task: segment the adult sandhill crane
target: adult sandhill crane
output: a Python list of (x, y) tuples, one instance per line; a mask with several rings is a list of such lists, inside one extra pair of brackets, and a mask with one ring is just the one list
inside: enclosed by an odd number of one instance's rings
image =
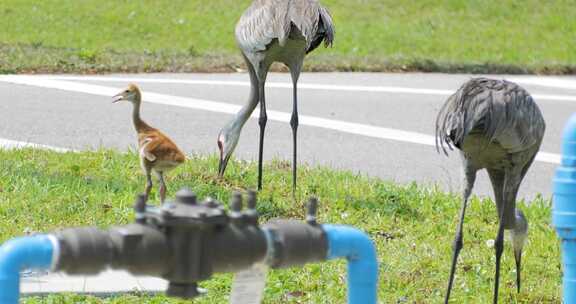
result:
[(262, 190), (262, 168), (264, 133), (267, 121), (265, 97), (265, 82), (269, 68), (273, 62), (282, 62), (290, 69), (293, 86), (293, 109), (290, 122), (293, 135), (293, 160), (292, 164), (293, 186), (293, 194), (296, 188), (297, 146), (298, 113), (297, 108), (297, 83), (305, 55), (316, 49), (323, 41), (326, 46), (331, 46), (334, 38), (334, 28), (330, 14), (317, 0), (254, 0), (249, 8), (244, 12), (237, 25), (235, 31), (236, 40), (248, 67), (251, 83), (251, 90), (248, 102), (237, 114), (220, 132), (218, 138), (218, 144), (220, 151), (219, 176), (223, 176), (230, 157), (237, 145), (242, 128), (248, 119), (258, 103), (260, 103), (260, 110), (259, 121), (260, 133), (258, 167), (258, 189)]
[(436, 122), (436, 146), (441, 148), (446, 154), (446, 147), (452, 149), (453, 145), (460, 150), (463, 162), (465, 185), (463, 193), (463, 201), (453, 247), (452, 261), (445, 303), (448, 303), (453, 282), (458, 255), (462, 247), (462, 228), (467, 204), (478, 170), (486, 168), (493, 187), (498, 213), (499, 224), (497, 236), (495, 240), (496, 264), (493, 303), (497, 303), (499, 282), (500, 260), (502, 254), (504, 229), (511, 230), (512, 241), (517, 269), (517, 291), (520, 292), (520, 276), (522, 251), (528, 232), (528, 222), (522, 211), (516, 208), (516, 200), (518, 189), (522, 180), (533, 161), (541, 144), (545, 129), (545, 123), (540, 110), (527, 91), (512, 82), (480, 78), (475, 78), (465, 83), (456, 93), (449, 97), (439, 113)]
[(127, 89), (114, 96), (113, 104), (123, 100), (133, 103), (133, 112), (132, 117), (134, 126), (138, 136), (138, 141), (140, 164), (146, 176), (145, 196), (147, 200), (152, 187), (151, 171), (154, 171), (158, 178), (160, 185), (159, 191), (161, 203), (164, 202), (166, 195), (166, 187), (164, 179), (164, 173), (173, 169), (184, 162), (186, 158), (185, 155), (170, 138), (157, 129), (153, 128), (142, 120), (140, 116), (141, 98), (141, 93), (138, 87), (134, 84), (130, 84)]

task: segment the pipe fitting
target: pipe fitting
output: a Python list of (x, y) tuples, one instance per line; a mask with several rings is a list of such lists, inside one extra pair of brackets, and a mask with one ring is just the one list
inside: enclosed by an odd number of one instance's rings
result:
[(569, 120), (565, 127), (563, 135), (562, 152), (562, 161), (560, 166), (556, 170), (553, 182), (553, 204), (552, 221), (558, 235), (562, 242), (562, 249), (563, 273), (564, 277), (563, 282), (563, 291), (564, 303), (576, 303), (576, 113)]
[(267, 259), (267, 264), (274, 268), (283, 268), (326, 260), (328, 246), (325, 234), (320, 226), (307, 224), (300, 221), (292, 220), (276, 220), (264, 225), (263, 229), (269, 233), (271, 239), (269, 253)]
[(6, 242), (0, 248), (0, 303), (5, 304), (18, 304), (20, 285), (20, 271), (27, 269), (51, 269), (53, 265), (54, 256), (58, 256), (58, 248), (57, 241), (54, 237), (46, 235), (39, 235), (35, 236), (18, 238)]
[(348, 226), (332, 225), (321, 225), (326, 233), (328, 242), (328, 259), (346, 258), (348, 262), (348, 304), (360, 303), (365, 304), (377, 304), (378, 265), (375, 247), (371, 239), (363, 232), (359, 230)]
[(58, 245), (61, 252), (55, 262), (54, 270), (63, 271), (69, 274), (97, 274), (109, 267), (119, 269), (124, 269), (134, 274), (141, 275), (152, 275), (159, 276), (164, 273), (169, 256), (166, 240), (162, 232), (157, 229), (140, 224), (132, 224), (125, 226), (114, 227), (108, 230), (101, 230), (95, 227), (70, 228), (54, 233), (54, 237), (58, 240)]

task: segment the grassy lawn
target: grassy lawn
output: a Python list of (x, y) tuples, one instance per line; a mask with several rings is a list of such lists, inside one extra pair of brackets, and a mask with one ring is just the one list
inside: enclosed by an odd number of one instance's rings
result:
[[(398, 71), (409, 70), (432, 71), (534, 73), (576, 73), (576, 12), (573, 1), (565, 0), (542, 1), (534, 0), (513, 0), (507, 1), (485, 0), (402, 1), (386, 0), (322, 0), (331, 11), (338, 31), (334, 49), (316, 51), (306, 63), (307, 70), (335, 71)], [(249, 4), (250, 0), (179, 0), (167, 1), (91, 0), (74, 1), (64, 0), (2, 0), (0, 6), (0, 72), (60, 72), (163, 71), (233, 71), (242, 64), (233, 37), (234, 26), (242, 12)]]
[[(281, 161), (273, 161), (265, 166), (265, 187), (259, 195), (259, 210), (265, 220), (276, 217), (304, 218), (303, 204), (309, 195), (316, 194), (320, 200), (319, 220), (323, 223), (337, 223), (354, 225), (369, 233), (377, 245), (380, 265), (379, 297), (383, 303), (441, 303), (448, 274), (452, 240), (460, 204), (457, 196), (415, 185), (400, 186), (381, 180), (324, 168), (303, 167), (300, 174), (297, 203), (291, 202), (290, 165)], [(143, 189), (144, 179), (140, 172), (136, 154), (107, 151), (59, 154), (53, 152), (25, 149), (8, 151), (0, 149), (0, 160), (3, 168), (0, 172), (0, 242), (25, 233), (50, 231), (60, 227), (80, 225), (105, 226), (132, 222), (132, 205), (135, 194)], [(500, 296), (502, 303), (559, 303), (561, 281), (559, 243), (551, 226), (549, 201), (537, 199), (528, 206), (520, 204), (530, 221), (530, 236), (523, 260), (523, 290), (518, 296), (515, 291), (514, 258), (508, 242), (504, 253)], [(497, 229), (494, 203), (474, 198), (471, 202), (465, 225), (465, 247), (462, 251), (453, 294), (454, 303), (486, 303), (491, 302), (495, 251), (487, 245), (487, 241), (494, 238)], [(264, 303), (345, 303), (345, 264), (341, 261), (308, 266), (304, 268), (270, 271)], [(216, 180), (217, 158), (195, 156), (168, 177), (169, 197), (180, 187), (190, 187), (202, 198), (209, 195), (227, 203), (231, 190), (256, 185), (256, 166), (252, 163), (232, 161), (225, 181)], [(131, 294), (115, 298), (103, 299), (73, 295), (57, 295), (46, 298), (28, 298), (24, 303), (183, 303), (166, 297)], [(218, 275), (201, 285), (210, 291), (194, 303), (226, 303), (231, 284), (231, 275)]]

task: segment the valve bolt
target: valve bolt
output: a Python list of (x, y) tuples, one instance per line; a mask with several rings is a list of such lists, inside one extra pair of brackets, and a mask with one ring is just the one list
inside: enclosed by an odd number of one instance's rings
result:
[(194, 205), (198, 202), (197, 201), (195, 193), (185, 188), (180, 190), (176, 193), (176, 202), (181, 203), (190, 205)]
[(317, 225), (317, 217), (318, 201), (316, 197), (312, 197), (309, 201), (307, 207), (307, 209), (306, 222), (311, 225)]

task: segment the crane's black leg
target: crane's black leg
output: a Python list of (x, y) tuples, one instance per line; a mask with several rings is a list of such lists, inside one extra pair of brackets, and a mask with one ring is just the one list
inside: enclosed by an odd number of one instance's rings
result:
[(503, 222), (504, 208), (502, 208), (499, 215), (499, 226), (497, 236), (495, 242), (496, 262), (495, 279), (495, 283), (493, 301), (494, 304), (498, 303), (499, 284), (500, 268), (501, 258), (503, 250), (504, 240), (504, 226)]
[(145, 201), (147, 201), (149, 197), (150, 192), (153, 185), (151, 174), (151, 173), (148, 169), (146, 172), (146, 178), (145, 195)]
[(295, 194), (297, 183), (297, 131), (299, 123), (298, 117), (297, 102), (297, 84), (300, 71), (300, 67), (291, 69), (291, 72), (293, 84), (293, 110), (291, 118), (290, 123), (292, 129), (293, 139), (293, 149), (292, 172), (292, 194), (295, 199)]
[(163, 172), (157, 172), (157, 174), (159, 181), (160, 186), (159, 190), (160, 198), (160, 203), (163, 204), (165, 200), (166, 194), (166, 186), (165, 181), (163, 176)]
[(463, 246), (463, 235), (462, 233), (465, 214), (468, 200), (471, 194), (473, 186), (476, 176), (476, 169), (469, 167), (465, 167), (465, 186), (463, 194), (463, 201), (459, 217), (459, 223), (457, 229), (456, 234), (453, 245), (453, 251), (451, 267), (447, 291), (446, 292), (445, 299), (444, 303), (448, 303), (450, 296), (454, 278), (455, 272), (458, 256)]
[(260, 130), (259, 152), (258, 167), (258, 190), (262, 190), (262, 174), (263, 156), (263, 152), (264, 134), (267, 121), (266, 107), (265, 102), (265, 78), (259, 80), (259, 88), (260, 110), (259, 122)]

